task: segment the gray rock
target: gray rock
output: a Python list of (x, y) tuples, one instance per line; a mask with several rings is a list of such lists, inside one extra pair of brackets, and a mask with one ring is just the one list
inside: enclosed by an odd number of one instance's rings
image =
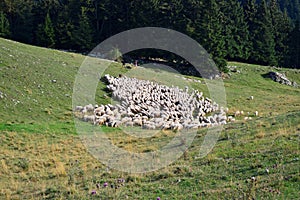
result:
[(285, 74), (277, 72), (269, 72), (268, 76), (274, 81), (279, 83), (282, 84), (290, 86), (297, 87), (297, 83), (295, 82), (290, 81), (285, 75)]

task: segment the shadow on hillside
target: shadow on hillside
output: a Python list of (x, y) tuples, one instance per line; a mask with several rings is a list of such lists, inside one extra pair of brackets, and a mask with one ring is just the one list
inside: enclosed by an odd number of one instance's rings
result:
[(264, 73), (266, 74), (262, 74), (261, 76), (266, 79), (270, 79), (271, 77), (270, 78), (270, 73)]

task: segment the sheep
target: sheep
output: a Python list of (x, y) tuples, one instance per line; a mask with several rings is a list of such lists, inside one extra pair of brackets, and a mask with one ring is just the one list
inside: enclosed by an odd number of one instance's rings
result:
[(144, 124), (142, 127), (142, 128), (152, 130), (156, 129), (155, 125), (151, 124)]
[(121, 119), (122, 124), (123, 123), (132, 122), (132, 118), (128, 117), (125, 117)]
[(75, 111), (77, 111), (81, 112), (83, 110), (83, 106), (76, 106), (75, 109)]
[(97, 107), (94, 111), (94, 114), (98, 116), (103, 116), (101, 115), (105, 114), (105, 111), (103, 106), (101, 106)]
[(83, 121), (88, 122), (94, 122), (95, 121), (95, 117), (92, 115), (93, 116), (89, 115), (84, 115), (83, 120)]
[(179, 123), (174, 123), (176, 124), (173, 124), (172, 128), (171, 126), (172, 130), (179, 131), (183, 129), (183, 125)]
[(82, 114), (86, 114), (88, 112), (86, 108), (84, 107), (81, 111)]
[(142, 126), (143, 122), (141, 118), (137, 118), (133, 120), (134, 125)]
[(251, 96), (246, 99), (250, 100), (253, 100), (254, 98), (254, 96)]
[(236, 119), (232, 117), (234, 116), (228, 116), (227, 119), (227, 121), (232, 122), (236, 121), (234, 120)]
[(131, 121), (129, 121), (125, 123), (125, 126), (129, 126), (133, 127), (134, 123)]
[(91, 104), (87, 105), (86, 104), (85, 109), (89, 112), (94, 111), (94, 106)]
[(251, 117), (244, 117), (244, 119), (245, 121), (250, 120), (253, 118)]
[(161, 126), (162, 131), (163, 130), (167, 130), (171, 128), (171, 126), (170, 122), (167, 122), (165, 123)]
[(102, 125), (106, 122), (106, 118), (102, 117), (95, 119), (94, 124), (95, 125)]
[(236, 111), (234, 115), (236, 117), (241, 115), (241, 112), (240, 111)]
[(104, 113), (110, 116), (114, 116), (114, 112), (110, 110), (108, 110)]
[[(193, 89), (189, 95), (187, 86), (185, 91), (174, 86), (170, 87), (147, 81), (134, 78), (129, 78), (125, 76), (115, 78), (107, 74), (105, 77), (108, 83), (108, 88), (112, 93), (114, 98), (120, 101), (120, 104), (114, 105), (95, 105), (92, 110), (91, 103), (83, 108), (84, 113), (94, 111), (95, 124), (105, 124), (111, 126), (115, 126), (115, 121), (120, 119), (120, 124), (131, 126), (135, 125), (142, 126), (146, 125), (149, 129), (155, 128), (179, 130), (188, 127), (192, 128), (199, 127), (222, 124), (226, 123), (226, 114), (220, 114), (208, 117), (205, 116), (209, 113), (214, 112), (219, 110), (219, 106), (209, 98), (204, 98), (203, 93)], [(225, 113), (223, 108), (221, 108), (221, 113)]]

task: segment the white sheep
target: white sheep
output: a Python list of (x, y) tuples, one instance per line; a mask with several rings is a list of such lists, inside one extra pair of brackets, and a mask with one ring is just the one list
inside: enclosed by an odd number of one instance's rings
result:
[(146, 125), (150, 129), (155, 128), (179, 130), (186, 127), (192, 128), (222, 124), (226, 123), (226, 114), (218, 115), (207, 117), (208, 113), (214, 112), (219, 110), (219, 106), (209, 98), (204, 98), (203, 93), (193, 89), (189, 95), (187, 87), (185, 91), (176, 87), (170, 87), (151, 82), (123, 76), (118, 78), (115, 78), (109, 75), (104, 75), (109, 84), (107, 88), (112, 92), (114, 98), (121, 102), (115, 106), (110, 105), (102, 106), (104, 105), (97, 106), (96, 104), (92, 111), (91, 104), (84, 107), (84, 113), (94, 111), (94, 116), (96, 120), (95, 124), (105, 124), (111, 126), (115, 126), (115, 121), (120, 119), (120, 124), (131, 126), (135, 125), (142, 126)]

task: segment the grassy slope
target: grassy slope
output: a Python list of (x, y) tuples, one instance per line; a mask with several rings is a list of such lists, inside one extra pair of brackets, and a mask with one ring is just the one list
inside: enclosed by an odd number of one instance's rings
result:
[[(246, 113), (258, 111), (261, 115), (248, 122), (242, 120), (226, 126), (214, 150), (205, 159), (196, 159), (205, 130), (200, 130), (188, 152), (180, 159), (171, 165), (161, 170), (143, 175), (134, 175), (108, 170), (89, 155), (76, 135), (73, 123), (71, 104), (72, 89), (75, 75), (84, 58), (84, 56), (29, 46), (6, 40), (0, 39), (0, 91), (6, 95), (0, 102), (0, 178), (0, 198), (26, 199), (57, 198), (84, 199), (92, 198), (90, 194), (91, 190), (96, 189), (96, 183), (102, 183), (106, 181), (112, 183), (118, 178), (126, 178), (125, 186), (118, 189), (103, 188), (98, 190), (94, 198), (105, 197), (123, 199), (127, 196), (133, 199), (155, 199), (160, 196), (164, 199), (225, 199), (231, 198), (240, 199), (250, 197), (265, 199), (294, 199), (298, 197), (299, 179), (300, 89), (280, 85), (262, 77), (262, 75), (272, 70), (268, 67), (234, 63), (229, 65), (237, 65), (242, 74), (233, 74), (231, 78), (225, 81), (229, 112), (233, 113), (237, 110), (242, 110)], [(155, 149), (171, 139), (172, 133), (161, 133), (154, 138), (146, 139), (134, 139), (125, 135), (118, 129), (104, 129), (115, 144), (128, 150), (147, 151)], [(288, 77), (300, 83), (300, 71), (284, 69)], [(103, 86), (100, 82), (96, 99), (100, 103), (107, 103), (108, 99), (104, 97)], [(108, 68), (108, 73), (115, 74), (126, 72), (117, 63)], [(206, 93), (206, 85), (193, 83), (193, 87), (202, 90)], [(256, 183), (250, 180), (251, 175), (257, 178)], [(250, 96), (255, 96), (253, 101), (246, 100)], [(97, 59), (91, 60), (97, 64), (101, 64)], [(143, 73), (139, 73), (139, 77), (143, 77)], [(266, 167), (270, 172), (266, 173)], [(56, 83), (51, 82), (56, 79)]]

